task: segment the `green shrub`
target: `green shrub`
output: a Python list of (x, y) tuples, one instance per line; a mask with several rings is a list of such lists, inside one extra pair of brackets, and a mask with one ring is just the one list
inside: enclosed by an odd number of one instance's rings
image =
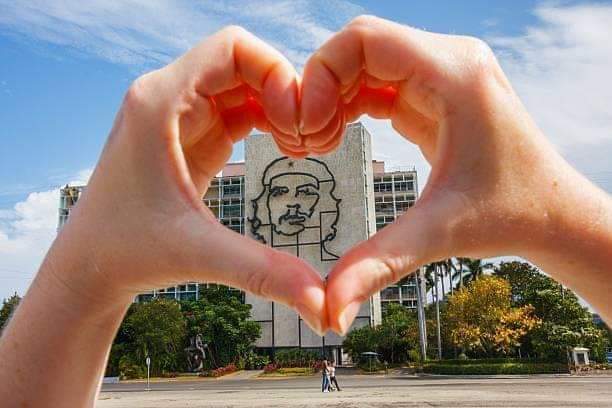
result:
[(463, 365), (486, 364), (492, 364), (515, 363), (531, 363), (546, 362), (544, 361), (538, 361), (534, 359), (530, 359), (506, 358), (483, 358), (481, 359), (446, 359), (439, 362), (431, 362), (435, 363), (447, 365)]
[(319, 358), (319, 356), (317, 352), (296, 348), (292, 348), (290, 349), (285, 349), (277, 351), (275, 357), (275, 362), (281, 367), (287, 368), (290, 367), (312, 367)]
[(520, 374), (543, 374), (568, 373), (567, 365), (559, 363), (524, 363), (509, 362), (505, 363), (487, 363), (465, 364), (457, 364), (435, 363), (426, 364), (423, 368), (424, 373), (448, 375), (497, 375)]
[(420, 363), (421, 361), (421, 355), (419, 351), (415, 349), (411, 349), (408, 353), (408, 357), (409, 361), (417, 363)]
[(139, 364), (133, 361), (132, 357), (129, 355), (123, 355), (119, 360), (118, 366), (119, 372), (119, 377), (122, 379), (135, 379), (142, 378), (146, 377), (146, 368)]
[(252, 370), (261, 369), (265, 366), (270, 363), (270, 358), (266, 355), (260, 355), (251, 350), (245, 357), (243, 360), (243, 369)]
[(385, 369), (385, 365), (376, 359), (372, 359), (371, 363), (368, 359), (362, 359), (358, 365), (359, 366), (357, 367), (366, 372), (377, 372)]

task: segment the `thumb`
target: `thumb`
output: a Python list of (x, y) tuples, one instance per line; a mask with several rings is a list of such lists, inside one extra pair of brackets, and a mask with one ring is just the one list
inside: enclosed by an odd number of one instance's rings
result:
[(206, 220), (206, 228), (189, 229), (196, 235), (184, 240), (182, 246), (187, 252), (185, 258), (188, 262), (189, 278), (195, 280), (222, 284), (241, 289), (251, 293), (286, 305), (294, 309), (314, 331), (322, 335), (327, 329), (327, 319), (324, 282), (317, 271), (302, 260), (292, 255), (275, 250), (252, 239), (233, 232), (215, 220)]
[(409, 275), (425, 263), (444, 258), (449, 249), (448, 226), (443, 222), (446, 204), (425, 205), (419, 201), (416, 206), (410, 209), (392, 224), (385, 227), (368, 240), (361, 243), (343, 255), (328, 276), (327, 287), (327, 301), (328, 319), (331, 329), (343, 335), (347, 332), (359, 310), (360, 305), (373, 294)]

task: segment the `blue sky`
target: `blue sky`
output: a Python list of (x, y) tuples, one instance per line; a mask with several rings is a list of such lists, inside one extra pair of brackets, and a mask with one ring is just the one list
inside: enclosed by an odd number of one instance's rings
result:
[[(125, 90), (138, 75), (165, 64), (204, 36), (229, 23), (240, 24), (275, 45), (300, 68), (310, 53), (334, 31), (358, 14), (373, 14), (432, 31), (479, 36), (492, 44), (510, 78), (538, 123), (565, 157), (605, 189), (612, 192), (612, 114), (610, 110), (612, 59), (611, 37), (612, 3), (605, 1), (540, 2), (523, 0), (503, 1), (345, 1), (341, 0), (311, 1), (196, 1), (137, 0), (72, 2), (53, 0), (0, 0), (0, 261), (0, 299), (15, 290), (23, 292), (55, 233), (56, 187), (70, 181), (85, 181), (100, 152)], [(416, 165), (423, 183), (429, 171), (419, 152), (397, 137), (385, 122), (366, 119), (366, 125), (374, 136), (374, 156), (393, 165)], [(233, 159), (242, 160), (242, 147), (237, 145)]]
[[(10, 206), (23, 199), (32, 191), (64, 182), (81, 169), (93, 166), (104, 142), (125, 89), (139, 73), (162, 64), (157, 61), (137, 62), (133, 64), (112, 62), (73, 46), (64, 46), (48, 42), (24, 30), (19, 30), (6, 24), (0, 28), (0, 80), (2, 84), (0, 91), (0, 138), (2, 145), (0, 156), (0, 208)], [(353, 2), (369, 13), (433, 31), (482, 36), (494, 33), (517, 34), (534, 20), (532, 13), (535, 1), (510, 1), (504, 2), (474, 1), (468, 2), (446, 1), (413, 2), (412, 6), (404, 2), (380, 1)], [(327, 25), (332, 30), (338, 29), (351, 17), (350, 12)], [(247, 22), (246, 27), (257, 33), (258, 26)], [(236, 159), (241, 159), (241, 149), (237, 149)]]

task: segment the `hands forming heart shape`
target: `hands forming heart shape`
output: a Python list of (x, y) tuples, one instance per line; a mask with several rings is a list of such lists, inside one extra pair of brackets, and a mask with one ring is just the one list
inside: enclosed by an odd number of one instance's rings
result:
[[(8, 406), (94, 407), (111, 344), (123, 318), (136, 293), (187, 281), (219, 282), (293, 306), (319, 334), (331, 329), (344, 334), (350, 326), (358, 305), (373, 293), (415, 270), (420, 265), (452, 256), (487, 257), (512, 254), (529, 259), (578, 292), (610, 322), (612, 318), (610, 266), (612, 257), (612, 199), (569, 166), (539, 132), (513, 91), (490, 49), (477, 39), (428, 33), (372, 17), (360, 17), (337, 33), (309, 58), (301, 79), (288, 61), (272, 48), (240, 28), (229, 27), (208, 38), (168, 66), (139, 78), (129, 89), (88, 187), (49, 251), (27, 293), (0, 337), (0, 401)], [(348, 251), (337, 262), (325, 281), (304, 261), (233, 232), (221, 225), (200, 200), (212, 179), (230, 157), (233, 143), (247, 136), (253, 128), (272, 133), (280, 152), (295, 158), (330, 152), (341, 143), (345, 123), (365, 114), (389, 120), (400, 135), (418, 146), (433, 170), (418, 202), (394, 223)]]
[[(334, 36), (309, 58), (302, 78), (279, 52), (241, 28), (229, 27), (213, 35), (169, 65), (141, 77), (130, 87), (89, 187), (61, 235), (90, 260), (83, 272), (63, 278), (81, 293), (91, 293), (100, 303), (132, 299), (137, 292), (186, 281), (217, 282), (237, 287), (294, 307), (315, 331), (347, 332), (361, 302), (378, 290), (414, 271), (419, 265), (453, 256), (486, 257), (509, 253), (528, 257), (545, 246), (546, 236), (542, 231), (542, 214), (551, 214), (554, 207), (542, 182), (567, 168), (532, 122), (503, 73), (490, 49), (477, 39), (425, 32), (372, 17), (359, 17)], [(209, 184), (230, 157), (233, 143), (246, 137), (255, 128), (272, 134), (281, 153), (297, 158), (328, 153), (340, 145), (346, 123), (364, 114), (389, 119), (399, 134), (419, 147), (432, 168), (430, 179), (417, 204), (393, 224), (342, 256), (325, 283), (316, 271), (300, 259), (262, 245), (223, 227), (200, 201)], [(103, 284), (108, 300), (95, 295)]]

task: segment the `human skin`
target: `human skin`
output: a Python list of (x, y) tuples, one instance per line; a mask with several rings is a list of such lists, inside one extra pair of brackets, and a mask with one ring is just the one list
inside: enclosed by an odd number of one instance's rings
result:
[[(475, 39), (427, 33), (371, 17), (360, 17), (327, 42), (307, 63), (301, 88), (295, 71), (281, 55), (240, 28), (231, 27), (212, 36), (169, 66), (139, 78), (130, 88), (87, 189), (47, 255), (33, 283), (0, 340), (0, 401), (8, 406), (39, 406), (68, 407), (93, 406), (113, 337), (133, 297), (139, 292), (190, 280), (225, 283), (293, 306), (315, 330), (345, 331), (354, 317), (354, 304), (425, 263), (451, 256), (485, 257), (512, 253), (530, 259), (590, 302), (608, 321), (612, 315), (607, 299), (612, 287), (608, 265), (612, 263), (612, 205), (609, 197), (574, 171), (554, 150), (528, 116), (487, 46)], [(281, 151), (294, 157), (331, 152), (341, 141), (345, 122), (364, 114), (389, 119), (401, 135), (419, 146), (432, 167), (431, 177), (418, 203), (395, 223), (345, 254), (332, 271), (326, 288), (316, 271), (302, 261), (234, 233), (218, 223), (200, 200), (209, 182), (230, 158), (232, 143), (246, 136), (252, 128), (271, 131)]]
[(93, 406), (113, 338), (128, 307), (139, 292), (189, 281), (217, 282), (246, 290), (295, 308), (310, 326), (321, 333), (326, 327), (324, 284), (318, 272), (300, 259), (273, 249), (225, 228), (200, 201), (211, 178), (219, 172), (230, 157), (233, 143), (245, 137), (255, 127), (262, 131), (270, 131), (286, 144), (299, 143), (297, 132), (298, 77), (292, 65), (274, 49), (241, 28), (229, 27), (210, 37), (173, 63), (136, 80), (127, 93), (99, 162), (83, 195), (47, 255), (32, 285), (5, 331), (0, 343), (0, 405), (14, 407), (72, 407)]
[(354, 319), (360, 304), (372, 294), (416, 270), (421, 265), (455, 256), (482, 258), (507, 255), (520, 256), (536, 264), (558, 281), (571, 288), (590, 303), (607, 322), (612, 321), (612, 310), (609, 299), (612, 285), (612, 199), (579, 174), (557, 153), (532, 120), (512, 88), (489, 47), (479, 39), (430, 33), (369, 16), (363, 16), (355, 20), (325, 43), (305, 65), (301, 103), (301, 132), (305, 148), (323, 154), (342, 141), (333, 130), (336, 122), (349, 121), (363, 114), (388, 119), (399, 134), (418, 146), (431, 167), (430, 177), (416, 205), (394, 223), (346, 253), (329, 274), (326, 292), (328, 319), (332, 329), (344, 334)]

